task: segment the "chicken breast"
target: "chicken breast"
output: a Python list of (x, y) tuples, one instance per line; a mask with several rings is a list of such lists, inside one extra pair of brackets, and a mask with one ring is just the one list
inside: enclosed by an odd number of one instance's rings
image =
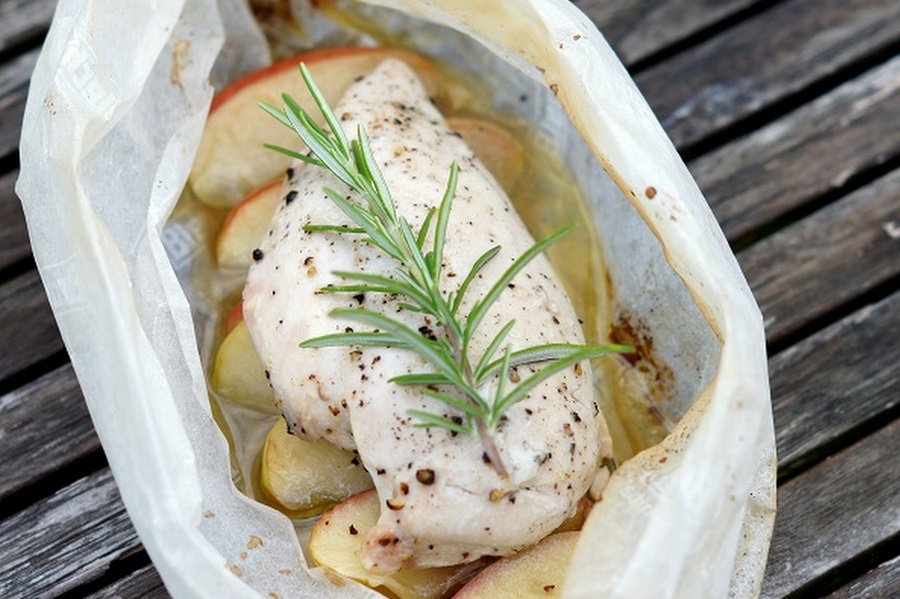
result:
[[(358, 307), (389, 314), (426, 336), (439, 333), (427, 316), (401, 308), (397, 298), (381, 294), (358, 295), (322, 293), (324, 286), (346, 282), (331, 273), (338, 270), (391, 274), (398, 263), (354, 235), (302, 231), (307, 224), (350, 224), (323, 191), (324, 186), (351, 195), (326, 169), (296, 166), (244, 290), (244, 317), (292, 433), (309, 440), (325, 438), (342, 447), (356, 450), (373, 478), (382, 504), (382, 516), (366, 538), (362, 559), (370, 570), (389, 574), (403, 567), (430, 567), (468, 562), (485, 555), (507, 555), (542, 539), (570, 515), (594, 478), (601, 455), (606, 455), (610, 444), (587, 363), (550, 378), (509, 409), (494, 438), (508, 475), (503, 478), (489, 462), (478, 437), (416, 426), (410, 408), (459, 417), (455, 409), (422, 394), (418, 387), (400, 387), (388, 380), (399, 374), (433, 370), (412, 350), (364, 347), (301, 349), (297, 344), (309, 338), (358, 326), (328, 316), (337, 307)], [(335, 110), (351, 136), (361, 122), (400, 211), (417, 231), (429, 209), (441, 203), (452, 161), (459, 162), (459, 183), (450, 218), (444, 261), (444, 290), (456, 289), (476, 258), (496, 244), (503, 248), (474, 281), (461, 311), (464, 315), (511, 263), (534, 243), (504, 192), (459, 136), (450, 131), (414, 74), (402, 63), (391, 59), (351, 87)], [(498, 330), (513, 318), (517, 323), (507, 340), (513, 350), (550, 342), (583, 343), (579, 322), (561, 285), (544, 256), (537, 257), (516, 277), (485, 319), (473, 343), (472, 355), (476, 361)], [(531, 367), (521, 367), (510, 375), (509, 387), (530, 374)], [(496, 379), (484, 391), (489, 398)]]

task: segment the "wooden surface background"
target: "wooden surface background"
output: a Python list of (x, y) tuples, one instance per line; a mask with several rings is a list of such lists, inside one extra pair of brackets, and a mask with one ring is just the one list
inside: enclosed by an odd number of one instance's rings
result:
[[(765, 315), (779, 462), (779, 510), (762, 596), (766, 598), (900, 598), (900, 425), (897, 421), (900, 392), (900, 3), (894, 0), (575, 0), (612, 42), (682, 153), (726, 232)], [(166, 593), (126, 515), (89, 418), (31, 258), (24, 220), (13, 189), (18, 167), (17, 149), (28, 83), (55, 7), (55, 0), (0, 0), (0, 457), (0, 598), (167, 597)]]

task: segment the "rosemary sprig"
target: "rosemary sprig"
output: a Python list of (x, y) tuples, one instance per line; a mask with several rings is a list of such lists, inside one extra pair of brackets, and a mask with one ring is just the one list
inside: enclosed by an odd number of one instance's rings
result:
[[(553, 375), (584, 360), (615, 352), (631, 352), (632, 348), (620, 345), (547, 344), (514, 351), (504, 343), (516, 322), (511, 320), (497, 332), (482, 355), (470, 357), (472, 341), (483, 319), (514, 277), (534, 258), (572, 229), (568, 226), (538, 242), (516, 259), (466, 315), (459, 312), (474, 277), (501, 251), (500, 245), (491, 248), (476, 259), (457, 290), (444, 291), (440, 286), (447, 227), (458, 178), (458, 164), (451, 164), (447, 185), (439, 207), (430, 211), (417, 232), (400, 213), (373, 155), (364, 127), (358, 126), (356, 139), (349, 139), (303, 63), (299, 70), (326, 124), (326, 131), (291, 97), (283, 93), (284, 109), (261, 102), (261, 108), (294, 131), (309, 149), (308, 155), (278, 146), (266, 145), (272, 150), (328, 170), (363, 200), (357, 204), (331, 188), (324, 189), (327, 195), (355, 226), (325, 224), (309, 225), (305, 230), (357, 235), (399, 262), (391, 276), (359, 272), (334, 272), (351, 284), (325, 287), (322, 291), (333, 293), (383, 293), (398, 296), (404, 309), (430, 317), (435, 324), (426, 331), (417, 331), (390, 316), (363, 308), (333, 310), (331, 316), (369, 326), (376, 332), (347, 332), (320, 336), (303, 341), (300, 347), (371, 346), (404, 348), (414, 351), (429, 362), (434, 371), (395, 376), (391, 381), (399, 385), (421, 387), (422, 394), (441, 401), (458, 414), (452, 416), (411, 409), (407, 413), (419, 421), (414, 426), (442, 428), (457, 434), (478, 435), (488, 460), (502, 477), (508, 476), (493, 437), (509, 407), (525, 398), (534, 387)], [(544, 366), (508, 390), (507, 383), (512, 368), (543, 362)]]

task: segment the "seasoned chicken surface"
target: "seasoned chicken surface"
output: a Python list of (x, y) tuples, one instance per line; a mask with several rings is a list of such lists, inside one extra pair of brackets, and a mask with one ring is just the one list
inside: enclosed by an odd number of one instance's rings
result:
[[(418, 409), (454, 417), (457, 411), (411, 387), (399, 387), (388, 380), (398, 374), (433, 370), (412, 350), (364, 347), (301, 349), (297, 344), (309, 338), (358, 326), (328, 316), (336, 307), (358, 307), (390, 314), (424, 335), (440, 334), (435, 323), (418, 313), (401, 309), (396, 298), (380, 294), (357, 295), (321, 293), (323, 286), (346, 283), (332, 272), (341, 270), (391, 274), (398, 264), (354, 235), (302, 231), (306, 224), (350, 224), (322, 190), (326, 186), (351, 195), (326, 169), (296, 166), (268, 235), (260, 244), (262, 257), (252, 266), (244, 293), (244, 316), (292, 433), (306, 439), (325, 438), (340, 446), (357, 451), (374, 480), (382, 505), (381, 518), (366, 538), (362, 560), (373, 571), (391, 573), (402, 567), (426, 567), (468, 562), (485, 555), (506, 555), (540, 540), (570, 515), (595, 476), (600, 456), (609, 450), (608, 437), (587, 363), (552, 377), (508, 410), (494, 437), (509, 477), (503, 479), (487, 460), (479, 439), (441, 429), (417, 427), (407, 410)], [(474, 281), (462, 310), (463, 315), (517, 257), (534, 243), (503, 191), (459, 136), (451, 132), (413, 73), (402, 63), (391, 59), (351, 88), (335, 110), (351, 137), (361, 122), (400, 211), (417, 231), (428, 210), (441, 202), (452, 161), (460, 163), (459, 183), (451, 214), (444, 258), (444, 290), (456, 289), (478, 255), (498, 244), (503, 250)], [(475, 361), (498, 330), (512, 318), (518, 322), (507, 340), (513, 350), (549, 342), (583, 342), (580, 326), (562, 286), (543, 256), (536, 258), (515, 279), (485, 319), (472, 346)], [(507, 385), (527, 377), (532, 369), (520, 366)], [(491, 381), (484, 393), (489, 398), (496, 381)]]

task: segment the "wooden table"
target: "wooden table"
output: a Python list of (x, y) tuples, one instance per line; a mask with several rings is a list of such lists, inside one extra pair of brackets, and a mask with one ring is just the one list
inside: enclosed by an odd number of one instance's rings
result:
[[(584, 0), (575, 2), (596, 21), (619, 52), (689, 164), (731, 242), (765, 315), (780, 471), (779, 511), (763, 593), (763, 597), (900, 597), (900, 301), (900, 3), (895, 0)], [(33, 262), (21, 210), (13, 190), (18, 164), (16, 149), (29, 78), (52, 15), (55, 0), (0, 0), (0, 457), (0, 597), (167, 597), (166, 593), (126, 515), (84, 405)]]

